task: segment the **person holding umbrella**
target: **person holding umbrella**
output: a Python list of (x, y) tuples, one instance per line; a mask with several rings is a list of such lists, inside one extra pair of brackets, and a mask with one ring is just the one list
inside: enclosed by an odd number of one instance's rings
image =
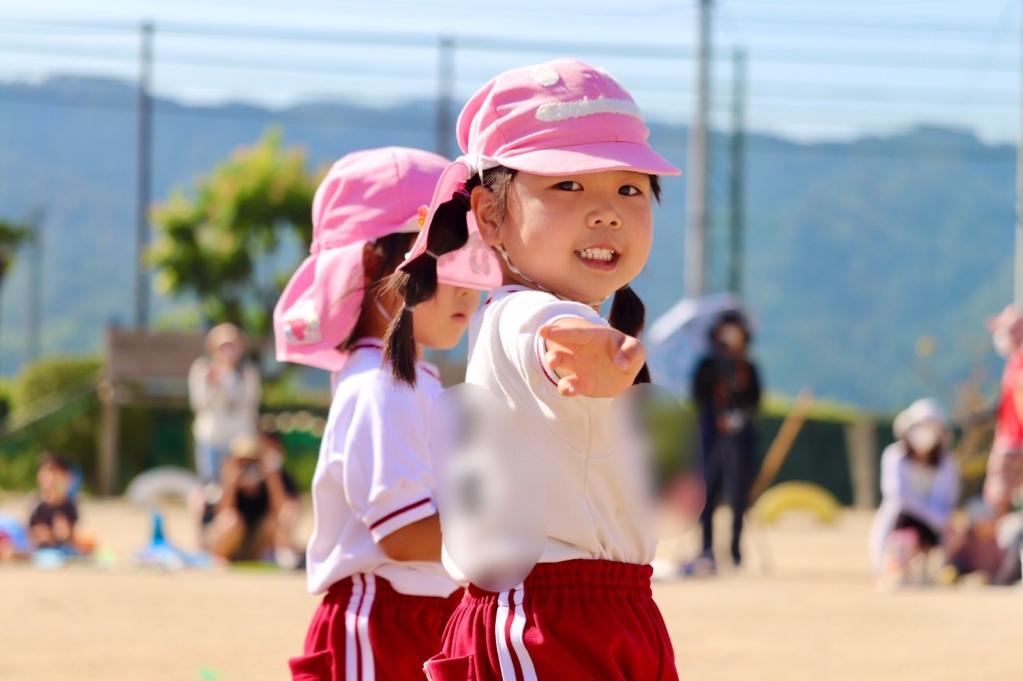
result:
[(758, 369), (747, 353), (752, 339), (749, 321), (739, 310), (728, 310), (720, 315), (709, 331), (710, 349), (695, 369), (691, 393), (698, 409), (702, 457), (706, 487), (706, 505), (701, 516), (703, 550), (699, 558), (685, 567), (685, 574), (712, 574), (717, 571), (713, 548), (713, 514), (722, 491), (726, 491), (733, 513), (731, 547), (731, 560), (736, 567), (741, 564), (741, 535), (750, 486), (755, 474), (755, 448), (754, 417), (759, 407), (762, 389)]

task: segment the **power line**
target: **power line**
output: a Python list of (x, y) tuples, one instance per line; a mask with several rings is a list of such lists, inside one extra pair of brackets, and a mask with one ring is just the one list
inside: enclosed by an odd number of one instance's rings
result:
[[(436, 47), (436, 38), (433, 34), (416, 33), (340, 31), (339, 30), (270, 28), (247, 26), (229, 26), (214, 24), (190, 24), (169, 21), (158, 23), (160, 34), (225, 38), (239, 40), (328, 43), (333, 45), (342, 44), (394, 45), (426, 47)], [(546, 52), (554, 48), (579, 53), (598, 53), (603, 55), (630, 58), (689, 58), (689, 52), (672, 45), (659, 45), (644, 43), (610, 43), (575, 41), (554, 41), (531, 39), (518, 39), (454, 34), (460, 47), (481, 51), (508, 52)], [(114, 32), (128, 32), (137, 29), (134, 24), (119, 21), (65, 22), (20, 21), (11, 23), (40, 27), (59, 27)]]
[[(1016, 73), (1019, 66), (1012, 61), (995, 62), (987, 55), (969, 60), (949, 55), (948, 50), (930, 53), (918, 51), (893, 53), (875, 52), (866, 47), (857, 50), (837, 49), (831, 47), (814, 50), (784, 48), (758, 47), (753, 51), (757, 65), (793, 65), (850, 67), (858, 69), (879, 69), (894, 70), (983, 72), (988, 71)], [(8, 40), (0, 48), (3, 52), (36, 54), (47, 56), (90, 56), (128, 60), (133, 58), (130, 46), (119, 50), (100, 49), (90, 46), (75, 46), (46, 44), (38, 45), (12, 43)], [(161, 48), (160, 61), (198, 61), (214, 58), (210, 54), (199, 57), (175, 55), (175, 46)], [(240, 67), (257, 62), (247, 58), (235, 63)], [(690, 55), (681, 54), (670, 57), (681, 60), (690, 60)], [(724, 56), (711, 57), (716, 61), (725, 61)], [(435, 45), (431, 49), (424, 46), (423, 50), (435, 51)], [(379, 62), (374, 62), (375, 70), (380, 66)], [(6, 33), (0, 25), (0, 33)], [(470, 45), (458, 45), (470, 49)]]
[[(758, 28), (771, 27), (798, 29), (822, 29), (842, 32), (855, 31), (871, 31), (883, 33), (925, 33), (976, 38), (982, 41), (988, 41), (990, 29), (987, 25), (920, 21), (911, 23), (863, 21), (858, 17), (833, 17), (830, 21), (795, 17), (779, 17), (775, 10), (771, 16), (746, 18), (749, 23), (755, 23)], [(271, 28), (253, 25), (247, 26), (165, 20), (157, 22), (161, 32), (229, 37), (252, 37), (297, 40), (367, 39), (377, 42), (424, 40), (422, 34), (395, 31), (377, 32), (342, 31), (307, 27), (297, 28)], [(111, 32), (129, 32), (138, 24), (122, 20), (61, 21), (30, 19), (10, 19), (4, 23), (36, 27), (82, 29)], [(470, 38), (508, 45), (529, 45), (537, 41), (527, 39), (514, 39), (496, 36), (469, 36), (457, 34), (459, 40)], [(677, 50), (666, 44), (658, 49)], [(546, 4), (544, 11), (550, 11), (551, 7)], [(649, 16), (664, 16), (652, 12)], [(593, 43), (579, 42), (580, 46)]]

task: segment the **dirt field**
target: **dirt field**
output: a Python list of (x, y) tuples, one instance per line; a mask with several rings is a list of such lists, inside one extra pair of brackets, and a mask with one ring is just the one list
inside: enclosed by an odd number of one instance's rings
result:
[[(682, 678), (698, 681), (1022, 681), (1023, 653), (1019, 632), (1023, 616), (1023, 591), (969, 586), (878, 594), (869, 578), (864, 548), (869, 516), (849, 512), (835, 526), (821, 527), (799, 517), (750, 533), (748, 568), (713, 579), (656, 584), (655, 593), (672, 633)], [(148, 540), (148, 514), (121, 501), (84, 503), (83, 520), (121, 560), (109, 570), (77, 565), (45, 573), (25, 566), (0, 566), (0, 679), (7, 681), (253, 681), (287, 679), (286, 659), (299, 651), (315, 599), (305, 594), (302, 575), (243, 570), (164, 573), (140, 570), (130, 564), (130, 555)], [(187, 547), (192, 543), (189, 522), (180, 508), (166, 514), (169, 538)], [(24, 498), (0, 498), (0, 510), (24, 514)], [(665, 554), (685, 547), (668, 545)], [(766, 557), (771, 570), (760, 569)]]

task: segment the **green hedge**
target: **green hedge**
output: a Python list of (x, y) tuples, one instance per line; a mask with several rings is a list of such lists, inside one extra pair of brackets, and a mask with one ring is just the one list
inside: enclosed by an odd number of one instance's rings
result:
[[(48, 448), (66, 454), (84, 469), (87, 488), (95, 482), (99, 422), (99, 406), (94, 394), (82, 394), (82, 388), (102, 365), (95, 358), (51, 358), (28, 365), (10, 385), (0, 384), (0, 400), (9, 393), (12, 412), (34, 404), (47, 395), (78, 396), (59, 411), (31, 427), (0, 437), (0, 489), (22, 489), (34, 486), (35, 463), (40, 452)], [(775, 481), (806, 480), (827, 488), (843, 503), (851, 503), (853, 495), (846, 446), (845, 428), (861, 415), (844, 405), (816, 404)], [(153, 466), (172, 465), (193, 469), (190, 410), (184, 405), (178, 408), (125, 408), (122, 412), (122, 423), (119, 479), (122, 487), (135, 475)], [(672, 467), (671, 456), (697, 456), (698, 436), (692, 405), (674, 406), (666, 413), (680, 416), (662, 416), (653, 424), (657, 431), (657, 450), (662, 456), (661, 467)], [(308, 429), (285, 427), (280, 431), (288, 454), (285, 466), (303, 489), (309, 489), (318, 454), (319, 437)], [(264, 414), (307, 412), (315, 418), (324, 419), (328, 410), (319, 395), (312, 399), (296, 399), (293, 385), (267, 389)], [(791, 403), (771, 397), (757, 422), (757, 456), (761, 461), (778, 430)], [(891, 441), (890, 426), (887, 421), (878, 423), (878, 453)]]
[[(64, 454), (88, 473), (95, 471), (97, 454), (98, 403), (92, 385), (102, 365), (98, 359), (87, 357), (52, 357), (27, 364), (11, 383), (9, 389), (10, 413), (5, 421), (4, 435), (0, 436), (0, 486), (6, 489), (25, 489), (34, 486), (35, 469), (39, 454), (44, 451), (54, 451)], [(15, 420), (28, 418), (34, 421), (24, 425)]]

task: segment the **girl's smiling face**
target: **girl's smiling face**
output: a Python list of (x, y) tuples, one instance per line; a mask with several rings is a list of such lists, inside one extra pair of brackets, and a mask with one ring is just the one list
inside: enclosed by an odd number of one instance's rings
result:
[[(652, 207), (653, 191), (650, 178), (642, 173), (627, 171), (607, 171), (573, 176), (543, 176), (518, 172), (509, 184), (503, 207), (495, 193), (483, 188), (474, 189), (472, 196), (472, 207), (483, 238), (489, 245), (504, 249), (511, 263), (530, 280), (562, 297), (588, 303), (605, 299), (637, 276), (646, 263), (652, 243)], [(505, 283), (528, 283), (505, 267)]]

